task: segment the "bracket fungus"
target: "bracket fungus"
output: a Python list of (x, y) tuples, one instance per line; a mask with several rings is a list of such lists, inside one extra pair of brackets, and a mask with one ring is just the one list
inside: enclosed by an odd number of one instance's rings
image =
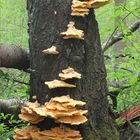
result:
[(14, 137), (13, 135), (14, 140), (32, 140), (31, 133), (33, 132), (34, 133), (38, 133), (39, 132), (39, 128), (38, 128), (34, 126), (27, 126), (27, 127), (20, 129), (16, 129), (15, 132)]
[(21, 110), (21, 114), (19, 114), (19, 118), (25, 121), (27, 121), (33, 124), (37, 124), (42, 121), (43, 121), (45, 117), (38, 115), (35, 111), (37, 107), (38, 109), (39, 105), (39, 104), (35, 102), (36, 103), (29, 103), (28, 102), (27, 107), (23, 107)]
[(87, 6), (87, 2), (77, 0), (73, 0), (72, 3), (71, 9), (72, 11), (71, 15), (74, 16), (83, 16), (84, 18), (84, 16), (89, 14), (89, 10)]
[(71, 98), (70, 97), (68, 94), (67, 96), (55, 97), (50, 100), (61, 103), (63, 103), (63, 105), (67, 107), (68, 106), (70, 106), (75, 107), (76, 105), (80, 106), (84, 106), (86, 103), (82, 101), (75, 100)]
[(63, 81), (59, 80), (52, 80), (54, 81), (45, 82), (46, 85), (48, 85), (49, 89), (60, 88), (64, 87), (63, 88), (65, 87), (70, 88), (72, 88), (77, 87), (75, 85), (67, 83)]
[(56, 120), (56, 122), (68, 124), (75, 125), (79, 125), (84, 123), (88, 120), (87, 119), (85, 116), (81, 115), (72, 115), (74, 116), (69, 116), (61, 117)]
[(91, 8), (95, 9), (105, 5), (109, 3), (111, 1), (109, 0), (87, 0), (81, 1), (77, 0), (73, 0), (72, 3), (71, 9), (72, 11), (71, 15), (74, 16), (83, 16), (84, 18), (84, 16), (89, 14), (89, 9)]
[(19, 129), (15, 131), (14, 139), (17, 140), (82, 140), (83, 138), (81, 136), (80, 132), (75, 130), (73, 130), (67, 127), (62, 126), (53, 128), (49, 130), (40, 131), (39, 129), (33, 126), (30, 126), (23, 128), (19, 130)]
[(41, 105), (36, 102), (34, 103), (28, 103), (28, 106), (21, 109), (21, 114), (19, 114), (19, 118), (20, 118), (33, 124), (36, 124), (44, 120), (45, 117), (47, 117), (55, 119), (56, 122), (64, 123), (74, 125), (78, 125), (86, 122), (87, 120), (87, 118), (83, 115), (87, 113), (87, 110), (85, 110), (77, 109), (76, 106), (84, 106), (86, 103), (82, 101), (75, 100), (71, 98), (70, 97), (68, 94), (67, 96), (63, 96), (57, 97), (52, 98), (49, 102), (46, 102), (45, 105)]
[(45, 139), (52, 140), (82, 140), (82, 139), (81, 135), (79, 131), (73, 130), (69, 128), (65, 127), (57, 127), (53, 128), (50, 130), (41, 131), (39, 132), (40, 136), (40, 138), (44, 138), (40, 140), (47, 140)]
[(76, 72), (74, 69), (69, 67), (69, 68), (62, 70), (62, 73), (59, 74), (59, 76), (61, 80), (65, 80), (74, 78), (81, 79), (81, 74)]
[(109, 0), (85, 0), (87, 3), (87, 7), (90, 8), (95, 8), (93, 9), (99, 8), (109, 3), (111, 1)]
[(62, 35), (64, 39), (68, 39), (72, 38), (81, 39), (83, 40), (84, 38), (83, 39), (84, 34), (85, 33), (81, 30), (76, 29), (74, 25), (76, 24), (72, 21), (71, 20), (67, 26), (68, 28), (66, 32), (62, 32), (61, 35)]
[(53, 46), (47, 49), (42, 51), (44, 54), (50, 54), (55, 55), (59, 54), (59, 53), (56, 48), (57, 47)]
[(87, 110), (80, 110), (79, 108), (79, 110), (74, 106), (81, 106), (85, 105), (85, 102), (75, 100), (71, 98), (70, 97), (68, 94), (67, 96), (55, 97), (50, 100), (51, 101), (45, 104), (46, 109), (46, 113), (48, 117), (55, 119), (56, 122), (67, 123), (71, 124), (72, 125), (78, 125), (86, 122), (87, 120), (87, 118), (83, 115), (87, 113)]

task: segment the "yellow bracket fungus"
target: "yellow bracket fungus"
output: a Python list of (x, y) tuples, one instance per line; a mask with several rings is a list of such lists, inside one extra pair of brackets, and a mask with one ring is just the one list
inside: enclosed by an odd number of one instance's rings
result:
[(77, 87), (75, 85), (67, 83), (63, 81), (59, 80), (52, 80), (54, 81), (45, 82), (46, 85), (48, 85), (49, 89), (60, 88), (64, 88), (64, 87), (68, 88), (72, 88)]
[(69, 67), (69, 68), (62, 70), (62, 73), (59, 74), (59, 76), (61, 80), (65, 80), (74, 78), (81, 79), (81, 74), (77, 73), (74, 69)]
[(74, 25), (76, 24), (72, 21), (71, 20), (67, 26), (68, 28), (66, 32), (62, 32), (61, 35), (62, 35), (64, 39), (69, 39), (71, 38), (82, 39), (83, 41), (84, 37), (83, 39), (84, 34), (82, 30), (80, 30), (76, 29)]
[(55, 55), (59, 54), (59, 53), (56, 48), (57, 47), (53, 46), (52, 47), (42, 51), (44, 54), (50, 54)]

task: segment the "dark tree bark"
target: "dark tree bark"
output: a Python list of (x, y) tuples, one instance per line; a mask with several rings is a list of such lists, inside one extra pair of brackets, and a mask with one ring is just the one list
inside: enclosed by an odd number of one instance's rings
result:
[[(119, 139), (118, 134), (110, 117), (108, 111), (107, 92), (106, 77), (106, 73), (104, 64), (103, 55), (101, 47), (98, 26), (92, 9), (89, 15), (84, 18), (80, 17), (70, 17), (71, 7), (71, 0), (28, 0), (29, 24), (30, 45), (31, 59), (31, 69), (35, 70), (35, 72), (31, 74), (31, 89), (30, 98), (32, 101), (32, 96), (37, 96), (38, 101), (42, 103), (51, 98), (55, 96), (67, 95), (68, 94), (73, 98), (85, 101), (87, 103), (86, 107), (88, 110), (88, 121), (85, 125), (80, 125), (77, 129), (81, 130), (81, 133), (85, 140), (115, 140)], [(78, 86), (74, 89), (64, 89), (50, 90), (43, 82), (58, 79), (58, 75), (62, 70), (67, 68), (68, 66), (73, 67), (77, 71), (82, 74), (82, 80), (70, 81)], [(83, 41), (75, 39), (64, 40), (59, 34), (67, 29), (67, 25), (71, 20), (75, 21), (77, 29), (82, 29), (85, 34), (85, 40)], [(43, 55), (42, 51), (52, 46), (52, 45), (56, 46), (60, 54), (55, 56), (49, 55)], [(49, 122), (48, 122), (46, 127), (49, 126)]]
[(13, 68), (17, 69), (24, 70), (28, 69), (30, 65), (29, 62), (30, 64), (29, 55), (29, 51), (18, 46), (14, 45), (0, 45), (0, 67)]

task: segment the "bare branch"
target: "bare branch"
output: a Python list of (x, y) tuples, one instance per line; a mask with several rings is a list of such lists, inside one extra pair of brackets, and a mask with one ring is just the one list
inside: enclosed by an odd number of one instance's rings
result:
[(13, 81), (18, 83), (23, 84), (29, 86), (30, 84), (23, 81), (17, 80), (18, 79), (13, 79)]
[(132, 125), (131, 121), (128, 120), (127, 122), (129, 126), (133, 133), (132, 136), (127, 140), (133, 140), (135, 136), (140, 136), (140, 123), (136, 129), (134, 125), (133, 127), (133, 123)]
[(13, 99), (5, 100), (0, 99), (0, 113), (11, 114), (15, 115), (16, 117), (20, 112), (20, 110), (22, 106), (26, 104), (26, 101), (21, 101), (17, 99)]
[(140, 133), (131, 122), (131, 121), (128, 120), (127, 122), (129, 126), (135, 135), (140, 135)]
[(0, 45), (0, 67), (13, 68), (23, 70), (25, 70), (29, 68), (29, 51), (18, 46), (14, 45)]
[(129, 27), (129, 31), (125, 34), (123, 32), (119, 32), (115, 35), (111, 37), (108, 41), (103, 44), (102, 47), (104, 52), (108, 49), (114, 44), (119, 41), (123, 39), (123, 37), (131, 35), (131, 34), (137, 30), (140, 26), (140, 20), (137, 21)]

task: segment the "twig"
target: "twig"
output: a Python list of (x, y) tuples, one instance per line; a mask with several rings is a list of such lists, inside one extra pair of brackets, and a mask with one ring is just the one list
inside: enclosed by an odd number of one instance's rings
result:
[[(140, 19), (140, 17), (136, 15), (131, 11), (124, 6), (125, 7), (123, 7), (126, 11), (131, 12), (132, 15), (139, 19)], [(135, 10), (139, 9), (140, 8), (136, 8)]]
[[(112, 33), (108, 40), (107, 39), (106, 45), (107, 45), (109, 41), (115, 33), (117, 31), (118, 27), (119, 26), (117, 26)], [(131, 12), (127, 14), (122, 20), (123, 21), (131, 14), (133, 13)], [(105, 47), (106, 47), (106, 46), (105, 45)], [(102, 48), (103, 48), (103, 47), (102, 46)]]
[(24, 82), (19, 80), (13, 79), (13, 81), (21, 84), (25, 84), (25, 85), (29, 86), (29, 83)]
[(135, 136), (140, 136), (140, 123), (136, 129), (133, 124), (132, 125), (131, 121), (128, 120), (127, 122), (129, 126), (133, 133), (132, 136), (127, 140), (133, 140)]
[(102, 45), (103, 50), (104, 52), (108, 49), (114, 44), (119, 41), (123, 39), (123, 37), (131, 35), (131, 34), (137, 30), (140, 26), (140, 20), (137, 21), (133, 24), (130, 26), (129, 27), (129, 31), (125, 34), (122, 32), (120, 32), (113, 36), (111, 36), (109, 40)]

